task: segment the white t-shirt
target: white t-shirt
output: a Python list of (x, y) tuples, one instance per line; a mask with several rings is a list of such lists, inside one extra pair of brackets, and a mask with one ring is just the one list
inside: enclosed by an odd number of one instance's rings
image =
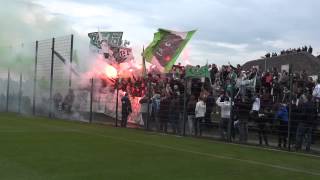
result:
[(256, 97), (258, 98), (255, 98), (255, 100), (252, 106), (252, 111), (260, 111), (260, 98)]
[(205, 117), (206, 108), (206, 104), (202, 101), (198, 101), (196, 104), (195, 112), (195, 116), (196, 118)]
[(317, 84), (314, 89), (312, 95), (314, 96), (312, 97), (320, 98), (320, 84)]
[[(221, 102), (220, 103), (221, 97), (219, 97), (216, 102), (216, 103), (221, 109), (221, 118), (230, 118), (231, 114), (231, 102), (227, 101)], [(234, 104), (233, 102), (232, 104)]]

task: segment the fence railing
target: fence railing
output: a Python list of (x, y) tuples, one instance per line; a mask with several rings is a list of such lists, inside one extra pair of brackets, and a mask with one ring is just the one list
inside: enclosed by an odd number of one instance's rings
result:
[[(315, 116), (313, 122), (305, 121), (305, 118), (312, 118), (309, 114), (305, 114), (306, 111), (300, 111), (304, 107), (298, 107), (293, 104), (289, 107), (283, 107), (290, 117), (286, 120), (279, 118), (275, 118), (275, 114), (281, 114), (281, 105), (271, 104), (272, 100), (268, 100), (261, 96), (261, 110), (258, 112), (251, 112), (252, 103), (240, 100), (234, 100), (230, 117), (221, 117), (221, 109), (216, 103), (217, 97), (211, 96), (206, 99), (206, 111), (203, 117), (196, 118), (194, 112), (196, 101), (189, 96), (182, 94), (178, 96), (164, 97), (151, 97), (144, 102), (141, 97), (129, 97), (133, 113), (125, 114), (122, 99), (125, 94), (122, 90), (113, 89), (109, 87), (102, 88), (99, 84), (99, 79), (82, 79), (81, 82), (86, 82), (86, 86), (77, 87), (75, 82), (73, 87), (70, 89), (68, 83), (63, 83), (63, 86), (53, 86), (52, 97), (48, 96), (48, 88), (44, 86), (32, 86), (33, 79), (24, 78), (22, 74), (9, 71), (0, 73), (4, 74), (8, 74), (0, 79), (1, 90), (0, 93), (0, 110), (3, 112), (15, 112), (23, 114), (70, 120), (81, 121), (91, 123), (99, 123), (111, 125), (118, 127), (138, 128), (161, 133), (175, 134), (181, 136), (192, 136), (209, 138), (222, 140), (228, 142), (257, 145), (273, 148), (279, 148), (291, 151), (299, 151), (306, 150), (315, 153), (320, 153), (319, 132), (317, 116)], [(32, 91), (38, 91), (36, 94)]]
[[(291, 151), (300, 151), (304, 149), (316, 153), (320, 153), (319, 132), (319, 102), (315, 102), (310, 106), (315, 107), (316, 112), (311, 112), (305, 108), (291, 103), (294, 99), (291, 93), (287, 96), (282, 96), (290, 103), (285, 107), (278, 103), (280, 96), (266, 97), (261, 96), (261, 109), (257, 112), (252, 111), (252, 103), (242, 99), (232, 99), (229, 116), (224, 115), (225, 107), (219, 107), (216, 101), (219, 95), (215, 94), (204, 99), (206, 106), (204, 114), (199, 117), (194, 116), (197, 99), (192, 99), (190, 91), (197, 91), (199, 97), (202, 87), (198, 89), (185, 80), (178, 94), (169, 96), (159, 95), (155, 97), (150, 80), (147, 84), (146, 97), (136, 97), (129, 95), (132, 112), (128, 113), (127, 105), (124, 97), (125, 93), (122, 89), (116, 86), (116, 88), (101, 85), (100, 79), (90, 78), (86, 79), (77, 76), (72, 66), (73, 36), (67, 36), (43, 41), (37, 41), (34, 46), (34, 69), (32, 75), (12, 69), (0, 69), (0, 112), (15, 112), (23, 114), (53, 118), (82, 121), (90, 123), (100, 123), (112, 125), (118, 127), (138, 128), (161, 133), (168, 133), (183, 136), (192, 136), (218, 139), (228, 142), (257, 145), (273, 148), (279, 148)], [(291, 76), (289, 90), (292, 90), (292, 78)], [(288, 118), (279, 117), (283, 114)], [(314, 113), (313, 118), (309, 113)]]

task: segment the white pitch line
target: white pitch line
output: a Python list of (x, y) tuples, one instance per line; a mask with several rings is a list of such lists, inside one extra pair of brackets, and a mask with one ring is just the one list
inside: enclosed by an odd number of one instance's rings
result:
[(151, 146), (159, 148), (166, 149), (188, 153), (200, 155), (209, 157), (214, 158), (228, 160), (233, 160), (250, 164), (257, 165), (278, 169), (294, 172), (307, 174), (309, 175), (320, 176), (320, 172), (309, 171), (301, 169), (294, 168), (278, 165), (266, 163), (261, 162), (252, 160), (236, 158), (220, 155), (218, 155), (207, 153), (202, 152), (183, 149), (165, 145), (154, 144), (152, 143), (147, 143), (140, 141), (132, 140), (124, 138), (120, 138), (116, 136), (109, 136), (102, 134), (92, 133), (88, 132), (84, 132), (80, 129), (68, 128), (62, 128), (59, 126), (53, 125), (42, 125), (48, 127), (50, 126), (51, 128), (53, 127), (56, 129), (68, 130), (72, 132), (75, 132), (81, 134), (94, 135), (106, 138), (112, 139), (134, 143)]
[(177, 151), (194, 154), (205, 156), (213, 158), (228, 160), (233, 160), (250, 164), (257, 165), (274, 168), (277, 169), (285, 170), (293, 172), (302, 173), (316, 176), (320, 176), (320, 172), (307, 171), (307, 170), (300, 169), (282, 166), (281, 165), (277, 165), (251, 160), (236, 158), (220, 155), (218, 155), (207, 153), (196, 151), (188, 150), (165, 145), (162, 145), (150, 143), (140, 142), (142, 141), (130, 140), (125, 138), (121, 138), (114, 136), (109, 136), (101, 134), (85, 132), (81, 131), (74, 131), (83, 134), (100, 136), (101, 137), (118, 140), (125, 141), (127, 142), (141, 144), (155, 147), (159, 148), (172, 150)]
[(205, 139), (199, 139), (202, 140), (206, 140), (208, 142), (212, 141), (213, 142), (217, 144), (226, 144), (234, 146), (237, 146), (241, 147), (254, 149), (259, 150), (263, 150), (275, 152), (280, 152), (282, 153), (295, 155), (307, 157), (319, 158), (320, 161), (320, 156), (318, 155), (305, 153), (301, 153), (292, 151), (289, 151), (281, 149), (277, 149), (264, 146), (258, 146), (247, 144), (243, 144), (235, 143), (231, 142), (231, 143), (221, 141)]
[(0, 133), (43, 133), (50, 132), (48, 133), (55, 132), (73, 132), (75, 131), (67, 130), (0, 130)]

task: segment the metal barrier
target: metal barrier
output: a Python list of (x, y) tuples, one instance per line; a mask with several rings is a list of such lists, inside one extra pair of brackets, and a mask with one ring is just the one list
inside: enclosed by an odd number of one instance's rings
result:
[[(72, 62), (73, 36), (69, 36), (41, 41), (31, 45), (34, 51), (34, 69), (30, 73), (14, 70), (0, 69), (0, 112), (12, 112), (54, 118), (112, 125), (118, 127), (138, 128), (161, 133), (168, 133), (183, 136), (192, 136), (216, 139), (228, 142), (256, 145), (275, 148), (279, 148), (291, 151), (299, 151), (304, 150), (319, 153), (320, 149), (318, 124), (319, 118), (319, 102), (306, 103), (302, 106), (296, 106), (296, 98), (290, 93), (282, 97), (268, 97), (269, 93), (262, 93), (260, 97), (261, 107), (259, 111), (252, 111), (252, 98), (239, 98), (219, 99), (219, 92), (205, 94), (203, 90), (206, 85), (199, 81), (186, 80), (179, 82), (168, 82), (172, 92), (167, 92), (166, 84), (161, 89), (154, 88), (150, 80), (146, 80), (147, 85), (145, 97), (136, 97), (129, 95), (132, 113), (128, 114), (122, 110), (126, 108), (125, 93), (119, 85), (112, 87), (103, 86), (101, 80), (97, 78), (82, 78), (74, 76), (70, 65)], [(199, 96), (204, 97), (205, 111), (201, 117), (195, 117), (196, 104)], [(221, 112), (226, 110), (224, 105), (217, 105), (229, 101), (229, 117)], [(292, 76), (290, 77), (289, 92), (292, 92)], [(287, 105), (280, 104), (281, 99), (286, 99)]]

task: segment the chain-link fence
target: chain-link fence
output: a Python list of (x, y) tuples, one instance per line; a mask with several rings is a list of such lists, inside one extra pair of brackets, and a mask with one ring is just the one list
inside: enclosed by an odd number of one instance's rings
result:
[[(193, 136), (217, 139), (228, 142), (257, 145), (276, 148), (295, 150), (309, 149), (313, 152), (320, 152), (317, 102), (306, 103), (297, 106), (295, 99), (291, 99), (291, 104), (273, 102), (272, 97), (258, 96), (251, 101), (243, 101), (239, 99), (232, 100), (230, 97), (207, 95), (203, 102), (205, 109), (201, 109), (201, 102), (192, 95), (185, 95), (162, 96), (156, 93), (148, 97), (136, 97), (128, 96), (131, 108), (130, 112), (126, 112), (127, 106), (125, 98), (125, 92), (109, 87), (101, 88), (101, 79), (81, 79), (86, 85), (76, 83), (69, 89), (68, 79), (63, 79), (65, 89), (59, 85), (53, 86), (52, 102), (50, 102), (49, 83), (45, 81), (46, 85), (40, 84), (36, 89), (35, 105), (32, 100), (33, 96), (33, 81), (11, 71), (1, 71), (1, 90), (1, 112), (14, 112), (26, 114), (31, 114), (34, 106), (36, 115), (94, 123), (99, 123), (123, 127), (144, 129), (161, 133), (176, 134), (182, 136)], [(259, 109), (253, 110), (254, 103), (260, 103)], [(200, 111), (204, 111), (201, 116), (197, 115)], [(41, 83), (40, 79), (37, 84)], [(50, 111), (50, 103), (52, 106)]]
[(7, 111), (7, 107), (8, 95), (9, 94), (8, 91), (8, 84), (9, 74), (8, 70), (2, 69), (0, 71), (0, 111), (2, 112)]
[[(234, 92), (236, 95), (230, 96), (222, 95), (214, 87), (212, 92), (206, 91), (208, 82), (197, 79), (164, 80), (155, 84), (152, 79), (146, 78), (142, 86), (128, 85), (125, 89), (120, 85), (126, 80), (116, 81), (115, 86), (107, 86), (103, 80), (96, 77), (83, 78), (74, 74), (72, 68), (73, 36), (67, 36), (58, 38), (45, 40), (23, 46), (32, 52), (32, 67), (26, 70), (8, 69), (4, 68), (0, 69), (0, 112), (16, 112), (24, 114), (79, 121), (106, 124), (120, 127), (137, 128), (162, 133), (218, 139), (227, 142), (256, 145), (273, 148), (280, 148), (293, 151), (308, 150), (320, 154), (319, 131), (319, 100), (308, 97), (304, 97), (303, 93), (298, 97), (291, 93), (293, 88), (293, 74), (290, 73), (288, 92), (271, 93), (269, 89), (259, 90), (245, 89), (245, 91), (257, 91), (248, 96), (242, 96), (241, 88)], [(140, 95), (130, 93), (126, 97), (126, 92), (133, 92)]]

